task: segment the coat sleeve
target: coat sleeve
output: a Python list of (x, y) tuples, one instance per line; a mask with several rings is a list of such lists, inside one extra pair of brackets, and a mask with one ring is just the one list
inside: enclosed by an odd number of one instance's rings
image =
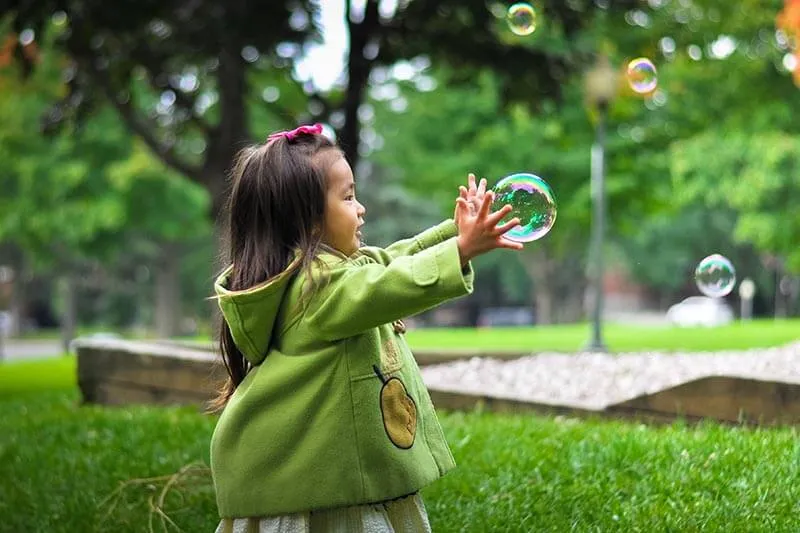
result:
[(374, 260), (384, 265), (388, 265), (392, 261), (398, 257), (416, 254), (418, 252), (445, 241), (458, 235), (458, 227), (452, 219), (448, 219), (435, 226), (432, 227), (413, 237), (401, 240), (394, 243), (385, 248), (371, 247), (363, 247), (359, 250), (361, 254)]
[(375, 327), (430, 309), (446, 301), (471, 293), (473, 289), (473, 272), (469, 264), (462, 270), (456, 239), (450, 239), (422, 250), (415, 254), (400, 256), (386, 265), (364, 257), (342, 263), (329, 269), (327, 282), (310, 301), (303, 318), (306, 326), (323, 340), (334, 341), (357, 335)]

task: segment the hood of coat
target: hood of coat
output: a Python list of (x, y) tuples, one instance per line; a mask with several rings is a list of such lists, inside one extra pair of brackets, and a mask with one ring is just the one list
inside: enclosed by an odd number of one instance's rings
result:
[(300, 265), (299, 256), (283, 272), (261, 284), (245, 290), (232, 290), (228, 289), (230, 276), (233, 270), (233, 264), (221, 273), (215, 282), (214, 287), (219, 307), (230, 330), (237, 347), (252, 365), (259, 365), (266, 356), (273, 336), (276, 319), (291, 282)]

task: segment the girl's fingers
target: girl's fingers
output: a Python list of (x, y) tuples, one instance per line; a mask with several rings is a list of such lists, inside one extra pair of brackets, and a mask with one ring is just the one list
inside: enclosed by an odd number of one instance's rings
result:
[[(492, 192), (488, 192), (483, 198), (478, 215), (478, 219), (482, 220), (486, 219), (489, 213), (492, 202), (493, 204), (494, 197)], [(492, 223), (493, 226), (496, 223)]]
[(468, 193), (467, 189), (463, 186), (459, 186), (459, 196), (462, 198), (467, 199), (468, 195)]
[(507, 204), (500, 209), (491, 214), (487, 219), (487, 222), (494, 226), (502, 219), (506, 216), (512, 211), (512, 207)]
[(495, 231), (498, 235), (502, 235), (506, 233), (512, 229), (520, 224), (520, 220), (515, 217), (510, 221), (502, 225), (496, 226)]
[(467, 200), (461, 197), (456, 199), (456, 208), (458, 213), (465, 216), (469, 215), (469, 204)]
[(474, 173), (469, 173), (468, 176), (468, 180), (469, 192), (474, 195), (476, 190), (475, 176)]
[(500, 239), (498, 242), (498, 248), (501, 248), (517, 250), (521, 250), (524, 248), (523, 243), (518, 242), (507, 239)]
[(482, 196), (484, 195), (486, 191), (487, 181), (484, 177), (480, 181), (477, 192), (478, 196)]

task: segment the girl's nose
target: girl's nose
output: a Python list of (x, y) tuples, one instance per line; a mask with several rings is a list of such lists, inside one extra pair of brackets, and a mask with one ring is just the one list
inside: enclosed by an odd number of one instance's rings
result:
[(358, 206), (357, 208), (357, 212), (360, 217), (363, 217), (366, 211), (365, 207), (359, 202), (357, 202)]

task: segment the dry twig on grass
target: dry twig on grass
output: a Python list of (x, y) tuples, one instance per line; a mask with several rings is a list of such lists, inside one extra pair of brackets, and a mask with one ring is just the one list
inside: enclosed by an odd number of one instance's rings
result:
[(202, 462), (196, 462), (185, 465), (174, 474), (144, 478), (138, 478), (122, 481), (116, 489), (98, 505), (98, 510), (108, 507), (99, 522), (104, 523), (109, 519), (124, 495), (130, 488), (144, 487), (150, 491), (157, 491), (159, 485), (163, 484), (158, 494), (151, 494), (148, 498), (148, 532), (155, 533), (154, 518), (158, 516), (164, 531), (169, 531), (169, 525), (179, 531), (183, 531), (169, 516), (165, 511), (166, 498), (173, 491), (182, 497), (181, 488), (196, 488), (206, 486), (210, 486), (211, 478), (210, 468)]

